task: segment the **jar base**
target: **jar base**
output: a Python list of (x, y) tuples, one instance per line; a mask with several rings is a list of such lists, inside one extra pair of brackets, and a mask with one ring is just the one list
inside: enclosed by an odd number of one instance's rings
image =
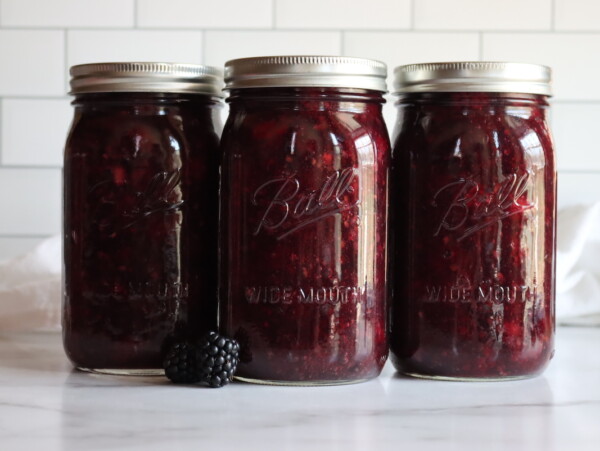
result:
[(362, 383), (372, 379), (369, 378), (354, 380), (312, 381), (290, 381), (272, 380), (258, 379), (236, 376), (234, 376), (234, 379), (239, 381), (253, 384), (275, 386), (294, 386), (299, 387), (303, 386), (307, 387), (314, 386), (327, 386), (346, 385)]
[(91, 368), (77, 367), (78, 370), (91, 373), (104, 375), (123, 376), (140, 376), (147, 377), (164, 376), (164, 369), (103, 369)]
[(511, 376), (489, 377), (476, 377), (454, 376), (444, 376), (423, 374), (403, 371), (399, 371), (400, 374), (410, 377), (420, 379), (433, 380), (457, 382), (494, 382), (511, 381), (528, 379), (536, 377), (538, 374), (527, 375)]

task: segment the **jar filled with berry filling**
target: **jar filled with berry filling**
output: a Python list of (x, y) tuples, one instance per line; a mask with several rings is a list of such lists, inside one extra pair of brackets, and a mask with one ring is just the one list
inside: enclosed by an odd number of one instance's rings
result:
[(220, 325), (224, 332), (237, 338), (241, 346), (241, 361), (236, 374), (239, 379), (251, 382), (279, 384), (316, 385), (351, 383), (377, 377), (387, 357), (385, 283), (386, 261), (386, 182), (390, 149), (388, 136), (382, 116), (386, 66), (379, 62), (355, 58), (306, 56), (252, 58), (229, 61), (226, 65), (226, 88), (229, 92), (230, 116), (225, 126), (221, 147), (223, 155), (221, 191), (221, 256)]
[(390, 210), (391, 350), (393, 362), (398, 370), (412, 376), (443, 379), (486, 380), (529, 377), (541, 373), (553, 355), (554, 339), (556, 173), (552, 141), (546, 120), (550, 93), (550, 68), (529, 64), (478, 62), (408, 65), (395, 69), (395, 91), (399, 95), (390, 180)]
[(156, 63), (99, 63), (71, 67), (71, 84), (75, 114), (66, 145), (64, 165), (64, 275), (63, 334), (66, 353), (76, 367), (99, 372), (126, 374), (153, 374), (161, 372), (164, 342), (171, 336), (201, 334), (217, 325), (216, 293), (219, 139), (221, 128), (218, 115), (221, 105), (222, 71), (199, 65)]

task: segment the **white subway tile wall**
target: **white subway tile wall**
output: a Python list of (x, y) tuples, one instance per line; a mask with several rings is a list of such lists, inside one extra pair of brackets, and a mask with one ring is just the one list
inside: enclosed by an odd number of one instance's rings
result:
[(235, 58), (263, 55), (292, 54), (340, 54), (341, 36), (339, 32), (329, 32), (317, 31), (311, 32), (299, 31), (208, 31), (205, 34), (206, 46), (205, 63), (211, 65), (222, 67), (226, 61)]
[(556, 30), (564, 30), (575, 31), (579, 30), (600, 31), (600, 2), (592, 0), (555, 0), (555, 14), (556, 18), (555, 27)]
[(0, 237), (7, 235), (14, 235), (26, 237), (32, 237), (47, 236), (58, 232), (61, 224), (61, 170), (57, 168), (12, 168), (0, 168), (0, 211), (3, 212), (0, 223)]
[(0, 25), (8, 27), (45, 27), (49, 28), (60, 27), (92, 28), (99, 27), (132, 27), (134, 23), (135, 5), (134, 0), (9, 0), (3, 0), (0, 4)]
[(252, 28), (271, 28), (273, 24), (272, 0), (230, 0), (226, 2), (210, 0), (137, 0), (137, 23), (139, 27), (182, 28), (230, 29), (235, 28), (247, 29)]
[[(559, 175), (559, 206), (600, 200), (600, 150), (596, 140), (600, 111), (600, 4), (597, 0), (372, 0), (366, 3), (358, 0), (230, 0), (226, 3), (205, 0), (0, 0), (0, 212), (0, 261), (26, 250), (46, 236), (60, 232), (62, 151), (72, 114), (67, 94), (69, 65), (104, 60), (148, 60), (181, 61), (220, 65), (230, 58), (264, 54), (336, 54), (369, 57), (385, 61), (391, 70), (396, 65), (414, 62), (492, 59), (536, 62), (553, 66), (555, 77), (552, 122), (557, 148)], [(384, 113), (391, 130), (394, 120), (393, 99), (390, 95)]]
[(202, 46), (203, 36), (201, 31), (157, 31), (153, 30), (103, 31), (99, 30), (87, 31), (67, 31), (67, 66), (100, 61), (183, 61), (193, 63), (202, 63)]
[(554, 69), (554, 86), (555, 100), (600, 101), (600, 53), (596, 50), (600, 48), (600, 34), (586, 33), (484, 33), (482, 41), (482, 57), (486, 60), (508, 60), (525, 61), (549, 65)]
[(65, 32), (61, 30), (30, 30), (0, 29), (0, 60), (1, 64), (0, 77), (0, 96), (59, 96), (64, 95), (65, 49)]
[(500, 1), (492, 0), (415, 0), (415, 29), (461, 30), (550, 30), (552, 23), (552, 2), (548, 0), (504, 0)]
[(71, 122), (72, 110), (68, 99), (33, 99), (7, 98), (2, 101), (1, 111), (2, 123), (0, 165), (5, 166), (58, 167), (62, 166), (63, 154), (62, 149), (64, 145), (67, 130)]
[(404, 64), (453, 60), (477, 60), (479, 56), (479, 33), (471, 32), (464, 33), (458, 32), (425, 32), (415, 31), (393, 32), (359, 32), (345, 32), (344, 37), (344, 52), (349, 55), (378, 59), (388, 64), (390, 75), (389, 81), (391, 81), (392, 70), (396, 66)]
[(406, 29), (411, 26), (411, 0), (370, 0), (366, 2), (330, 0), (275, 0), (275, 24), (277, 28), (296, 29)]
[[(557, 151), (557, 166), (559, 171), (578, 171), (582, 170), (593, 171), (600, 173), (600, 141), (597, 141), (600, 128), (600, 103), (555, 103), (552, 107), (551, 122)], [(585, 189), (589, 189), (600, 199), (600, 185), (590, 185)]]

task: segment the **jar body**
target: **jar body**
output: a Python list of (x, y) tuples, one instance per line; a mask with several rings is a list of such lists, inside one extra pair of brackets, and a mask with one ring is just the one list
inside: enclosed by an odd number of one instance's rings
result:
[(392, 162), (390, 190), (391, 295), (392, 299), (391, 348), (393, 362), (399, 371), (421, 377), (459, 379), (499, 379), (532, 376), (542, 371), (553, 354), (554, 306), (556, 178), (552, 143), (546, 122), (546, 101), (544, 96), (488, 93), (407, 94), (400, 99)]
[(143, 373), (162, 368), (162, 349), (165, 339), (176, 334), (196, 335), (216, 326), (216, 245), (218, 201), (218, 145), (219, 127), (217, 114), (220, 103), (208, 96), (197, 95), (112, 93), (79, 95), (74, 102), (75, 116), (66, 146), (64, 168), (64, 275), (63, 336), (66, 353), (76, 367), (103, 372)]
[(386, 246), (386, 182), (389, 154), (389, 139), (381, 114), (382, 96), (368, 91), (306, 88), (266, 88), (232, 91), (230, 115), (222, 139), (223, 166), (221, 189), (221, 254), (220, 327), (241, 342), (241, 361), (236, 374), (239, 379), (255, 382), (310, 385), (354, 382), (378, 376), (387, 357), (385, 298)]

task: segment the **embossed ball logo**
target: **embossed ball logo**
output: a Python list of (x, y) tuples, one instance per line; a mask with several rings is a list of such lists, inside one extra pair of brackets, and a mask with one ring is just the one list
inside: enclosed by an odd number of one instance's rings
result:
[(260, 209), (259, 220), (252, 232), (256, 237), (262, 230), (274, 232), (278, 241), (301, 229), (325, 218), (358, 207), (360, 202), (356, 197), (354, 184), (359, 179), (355, 167), (332, 172), (317, 189), (311, 189), (302, 185), (296, 173), (275, 178), (264, 183), (255, 190), (252, 199), (252, 205)]
[(159, 214), (164, 214), (180, 210), (184, 203), (180, 186), (182, 178), (180, 168), (169, 172), (162, 171), (155, 174), (144, 184), (140, 186), (134, 186), (129, 182), (125, 180), (123, 175), (119, 173), (119, 178), (102, 181), (91, 187), (87, 195), (99, 199), (95, 215), (98, 223), (105, 224), (103, 228), (109, 234), (130, 229), (149, 217)]
[(532, 174), (528, 172), (520, 176), (512, 174), (499, 183), (490, 190), (486, 191), (480, 184), (470, 179), (462, 178), (454, 182), (449, 183), (440, 188), (433, 196), (432, 206), (437, 208), (441, 211), (440, 220), (433, 235), (438, 236), (442, 231), (455, 232), (458, 236), (457, 241), (461, 241), (471, 235), (483, 229), (504, 219), (531, 209), (535, 208), (535, 202), (529, 202), (527, 198), (527, 192), (531, 185), (530, 180)]

